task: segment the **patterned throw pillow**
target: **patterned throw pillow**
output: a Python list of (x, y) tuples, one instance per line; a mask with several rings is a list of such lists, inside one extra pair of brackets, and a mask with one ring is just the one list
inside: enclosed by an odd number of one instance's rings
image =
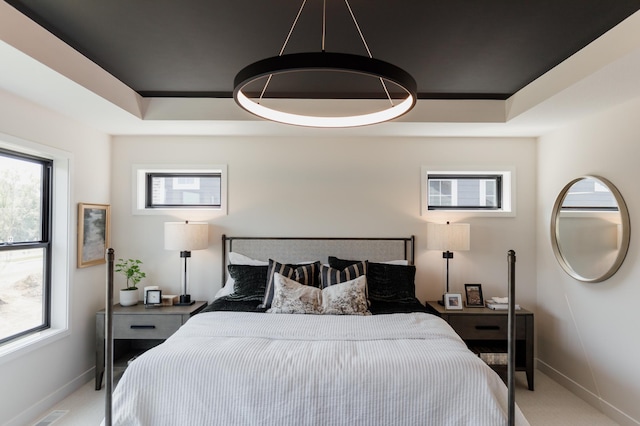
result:
[(368, 309), (368, 301), (366, 296), (367, 278), (363, 275), (352, 280), (330, 286), (322, 290), (322, 313), (332, 315), (372, 315)]
[(273, 282), (274, 292), (273, 299), (271, 303), (271, 308), (266, 312), (273, 313), (314, 314), (318, 314), (322, 313), (322, 294), (320, 289), (310, 286), (301, 284), (278, 273), (275, 273)]
[(268, 268), (266, 285), (263, 298), (262, 303), (259, 307), (264, 308), (270, 308), (274, 294), (274, 276), (276, 272), (286, 277), (294, 280), (301, 284), (314, 287), (318, 287), (318, 279), (317, 277), (320, 266), (320, 262), (297, 265), (291, 264), (282, 264), (271, 259), (270, 258)]
[(274, 294), (271, 307), (267, 312), (272, 313), (305, 314), (352, 315), (370, 315), (365, 292), (366, 286), (366, 276), (361, 276), (356, 279), (333, 285), (322, 290), (317, 288), (301, 284), (278, 273), (274, 273)]
[(320, 283), (322, 289), (341, 283), (352, 280), (358, 277), (366, 275), (368, 263), (367, 261), (362, 261), (347, 266), (343, 269), (335, 269), (329, 266), (323, 265), (320, 266)]

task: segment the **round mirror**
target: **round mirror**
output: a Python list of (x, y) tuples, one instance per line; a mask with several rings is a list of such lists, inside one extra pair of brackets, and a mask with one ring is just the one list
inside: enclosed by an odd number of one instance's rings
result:
[(551, 226), (551, 240), (555, 256), (564, 270), (575, 279), (586, 282), (600, 282), (609, 278), (618, 270), (626, 255), (630, 238), (630, 220), (625, 202), (618, 190), (606, 179), (594, 176), (583, 176), (568, 183), (560, 193), (553, 207)]

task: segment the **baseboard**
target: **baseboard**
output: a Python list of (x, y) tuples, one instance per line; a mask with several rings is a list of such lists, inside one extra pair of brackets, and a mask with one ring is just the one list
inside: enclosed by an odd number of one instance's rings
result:
[(94, 379), (95, 373), (95, 368), (91, 368), (46, 397), (34, 404), (28, 409), (19, 414), (2, 426), (22, 426), (31, 424), (53, 407), (61, 401), (83, 386), (89, 381)]
[(598, 396), (547, 364), (537, 358), (536, 366), (539, 370), (583, 400), (609, 417), (618, 423), (622, 426), (640, 426), (640, 421), (634, 419)]

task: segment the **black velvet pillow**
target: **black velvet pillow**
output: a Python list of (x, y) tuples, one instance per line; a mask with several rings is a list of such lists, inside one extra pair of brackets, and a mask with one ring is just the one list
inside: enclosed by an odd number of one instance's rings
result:
[[(368, 296), (370, 300), (386, 302), (411, 302), (415, 301), (415, 276), (416, 270), (414, 265), (399, 265), (369, 262), (366, 273), (368, 286)], [(357, 260), (345, 260), (330, 256), (329, 261), (330, 268), (343, 269), (347, 266), (361, 262)]]
[(234, 300), (254, 301), (261, 302), (264, 294), (267, 277), (267, 266), (240, 265), (230, 264), (228, 267), (229, 274), (234, 280), (234, 292), (228, 298)]

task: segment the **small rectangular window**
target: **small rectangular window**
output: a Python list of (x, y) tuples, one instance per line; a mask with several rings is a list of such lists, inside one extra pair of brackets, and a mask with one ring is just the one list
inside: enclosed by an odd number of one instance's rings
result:
[(172, 208), (187, 207), (196, 208), (200, 207), (209, 208), (220, 208), (221, 204), (221, 173), (146, 173), (147, 182), (146, 203), (146, 208)]
[(477, 210), (499, 210), (501, 206), (502, 175), (464, 175), (442, 174), (431, 174), (427, 176), (428, 184), (428, 192), (427, 197), (429, 210), (464, 210), (468, 209)]
[(423, 215), (429, 212), (476, 212), (480, 214), (503, 215), (512, 216), (515, 211), (513, 203), (514, 197), (514, 172), (510, 170), (444, 170), (422, 166), (422, 205), (421, 209)]
[(570, 189), (567, 193), (562, 203), (562, 210), (571, 211), (618, 211), (618, 204), (612, 192), (604, 185), (592, 179), (582, 179), (572, 185)]
[(166, 214), (167, 210), (208, 210), (214, 215), (226, 215), (226, 165), (163, 165), (159, 166), (145, 165), (133, 165), (133, 171), (134, 187), (133, 214)]

